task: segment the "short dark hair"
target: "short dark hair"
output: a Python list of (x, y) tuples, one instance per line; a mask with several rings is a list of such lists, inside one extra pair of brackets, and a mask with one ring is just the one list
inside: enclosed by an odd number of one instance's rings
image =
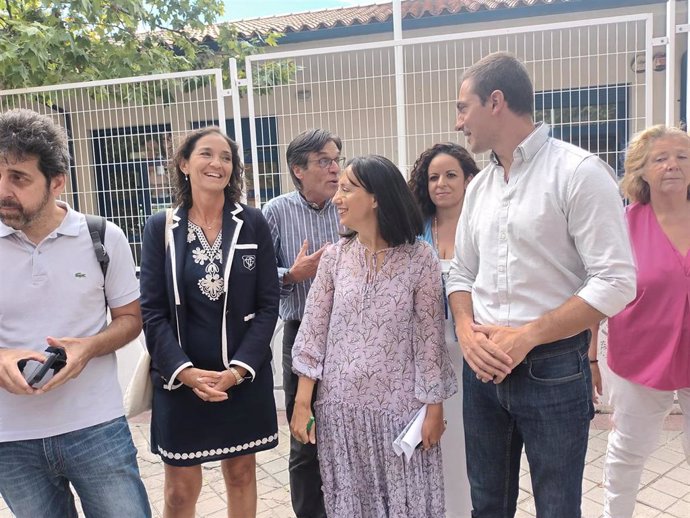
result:
[(198, 142), (202, 138), (209, 135), (219, 135), (225, 139), (231, 149), (233, 171), (229, 182), (225, 189), (225, 199), (233, 203), (237, 203), (241, 199), (244, 168), (239, 153), (238, 145), (216, 126), (208, 126), (196, 130), (188, 134), (178, 147), (173, 158), (170, 168), (172, 172), (172, 180), (175, 198), (175, 206), (182, 206), (188, 209), (193, 206), (191, 183), (186, 179), (181, 167), (182, 161), (188, 161)]
[(291, 178), (297, 190), (301, 190), (302, 186), (301, 182), (294, 172), (292, 167), (297, 166), (302, 168), (306, 168), (308, 164), (309, 154), (313, 152), (319, 152), (330, 142), (334, 143), (340, 152), (342, 149), (342, 140), (336, 135), (324, 129), (311, 129), (301, 133), (289, 143), (286, 153), (286, 157)]
[(37, 157), (39, 169), (49, 183), (55, 177), (68, 173), (70, 166), (70, 159), (67, 132), (50, 117), (27, 109), (14, 109), (0, 114), (0, 156), (4, 159), (24, 160), (33, 157)]
[(428, 169), (431, 162), (436, 156), (444, 154), (448, 155), (457, 160), (461, 167), (466, 182), (478, 173), (479, 169), (469, 152), (463, 147), (457, 144), (448, 142), (449, 143), (438, 143), (423, 152), (416, 161), (413, 167), (408, 184), (419, 206), (423, 216), (428, 217), (433, 216), (436, 212), (436, 207), (430, 197), (428, 184), (429, 180)]
[(480, 99), (484, 105), (493, 91), (498, 90), (502, 92), (509, 107), (515, 114), (534, 116), (534, 99), (533, 86), (527, 70), (523, 63), (510, 53), (504, 52), (496, 52), (485, 57), (467, 69), (462, 76), (461, 84), (465, 81), (471, 80), (472, 90)]
[[(373, 195), (377, 203), (376, 216), (380, 234), (384, 241), (392, 247), (407, 243), (412, 244), (423, 231), (423, 220), (418, 207), (399, 169), (387, 158), (377, 155), (369, 155), (354, 158), (347, 163), (346, 167), (350, 167), (356, 181), (369, 193)], [(357, 232), (349, 230), (344, 236), (352, 238), (356, 236)]]

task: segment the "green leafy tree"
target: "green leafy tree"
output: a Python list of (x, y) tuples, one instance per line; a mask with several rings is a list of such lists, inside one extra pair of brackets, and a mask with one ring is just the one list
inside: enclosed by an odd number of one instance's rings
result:
[[(221, 67), (225, 70), (228, 57), (238, 57), (242, 68), (244, 56), (276, 44), (279, 34), (271, 34), (251, 40), (239, 38), (235, 28), (229, 24), (220, 25), (213, 38), (205, 37), (207, 29), (223, 14), (223, 0), (79, 0), (59, 2), (36, 0), (0, 0), (0, 89), (17, 88), (199, 69)], [(287, 67), (285, 74), (278, 82), (288, 80), (295, 67)]]

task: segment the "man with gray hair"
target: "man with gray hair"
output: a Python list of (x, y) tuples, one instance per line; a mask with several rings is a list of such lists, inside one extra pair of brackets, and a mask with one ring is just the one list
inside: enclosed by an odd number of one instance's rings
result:
[(473, 153), (491, 152), (490, 163), (469, 185), (457, 231), (455, 255), (446, 288), (465, 362), (463, 377), (464, 420), (468, 469), (474, 517), (503, 518), (515, 516), (519, 485), (520, 461), (523, 444), (529, 462), (537, 516), (548, 518), (581, 518), (582, 479), (590, 422), (593, 412), (588, 329), (605, 317), (618, 313), (635, 295), (635, 271), (620, 196), (610, 168), (596, 156), (577, 147), (550, 137), (547, 124), (534, 124), (533, 87), (525, 66), (509, 53), (495, 53), (481, 60), (464, 72), (457, 104), (457, 130), (463, 132)]
[[(136, 462), (136, 452), (123, 410), (114, 351), (136, 338), (142, 327), (139, 303), (139, 288), (129, 244), (122, 231), (111, 222), (106, 225), (103, 244), (110, 262), (104, 275), (84, 216), (57, 199), (64, 191), (70, 161), (66, 133), (52, 119), (28, 110), (13, 110), (0, 115), (0, 324), (0, 493), (17, 518), (77, 518), (77, 513), (70, 483), (78, 493), (85, 516), (99, 518), (148, 517), (152, 514)], [(109, 325), (106, 320), (106, 299), (113, 319)]]
[[(340, 138), (323, 129), (312, 129), (299, 134), (288, 146), (286, 156), (290, 174), (296, 190), (273, 199), (264, 206), (263, 211), (271, 229), (281, 283), (280, 317), (285, 322), (283, 338), (283, 382), (287, 419), (291, 420), (295, 402), (298, 378), (292, 371), (292, 347), (303, 316), (307, 295), (316, 272), (321, 256), (327, 245), (338, 240), (339, 217), (336, 207), (331, 201), (337, 189), (341, 167), (345, 159), (341, 157), (342, 143)], [(316, 445), (300, 443), (291, 435), (289, 469), (292, 504), (297, 518), (325, 518), (325, 514)]]

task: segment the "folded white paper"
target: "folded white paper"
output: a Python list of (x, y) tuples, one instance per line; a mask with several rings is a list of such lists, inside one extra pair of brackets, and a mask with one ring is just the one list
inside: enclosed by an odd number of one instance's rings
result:
[(422, 426), (426, 415), (427, 405), (424, 404), (405, 427), (397, 438), (393, 441), (393, 448), (396, 454), (400, 456), (404, 453), (408, 463), (416, 448), (422, 441)]

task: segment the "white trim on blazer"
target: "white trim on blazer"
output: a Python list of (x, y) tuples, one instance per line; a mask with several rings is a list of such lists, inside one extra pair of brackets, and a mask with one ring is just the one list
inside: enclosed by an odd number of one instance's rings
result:
[(243, 224), (243, 220), (235, 216), (244, 209), (237, 203), (235, 203), (235, 209), (231, 213), (236, 225), (234, 233), (232, 237), (228, 254), (224, 269), (224, 290), (225, 292), (223, 308), (222, 331), (222, 353), (223, 363), (227, 370), (230, 366), (230, 362), (228, 356), (228, 350), (226, 326), (228, 294), (228, 288), (229, 278), (232, 266), (235, 251), (241, 228)]

